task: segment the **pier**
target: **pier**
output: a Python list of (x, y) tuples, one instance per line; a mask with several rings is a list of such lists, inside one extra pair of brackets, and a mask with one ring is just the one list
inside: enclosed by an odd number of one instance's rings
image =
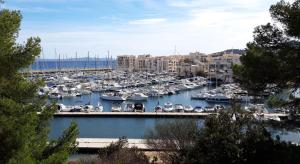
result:
[[(78, 144), (77, 148), (82, 149), (97, 149), (104, 148), (108, 146), (112, 143), (118, 142), (120, 140), (117, 138), (78, 138), (75, 140), (79, 143)], [(141, 150), (149, 150), (151, 149), (147, 146), (146, 141), (145, 139), (127, 139), (128, 143), (127, 147), (130, 148), (135, 147)]]
[(173, 112), (168, 113), (164, 112), (91, 112), (87, 113), (81, 112), (61, 112), (53, 114), (56, 117), (145, 117), (143, 118), (148, 117), (165, 117), (176, 118), (176, 117), (180, 118), (184, 117), (199, 118), (203, 118), (209, 115), (215, 114), (217, 113), (177, 113)]
[[(210, 115), (215, 115), (218, 113), (183, 113), (169, 112), (171, 113), (163, 112), (91, 112), (87, 113), (81, 112), (60, 112), (54, 114), (54, 117), (140, 117), (147, 118), (152, 117), (157, 118), (161, 117), (166, 118), (204, 118)], [(277, 117), (283, 118), (283, 119), (288, 117), (288, 114), (278, 113), (271, 113), (269, 114), (263, 114), (263, 116), (274, 117), (279, 116)]]

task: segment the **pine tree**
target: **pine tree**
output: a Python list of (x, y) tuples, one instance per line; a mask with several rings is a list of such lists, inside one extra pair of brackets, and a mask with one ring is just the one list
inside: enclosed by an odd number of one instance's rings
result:
[[(41, 40), (37, 37), (30, 37), (23, 45), (16, 42), (22, 18), (20, 11), (12, 11), (5, 9), (0, 9), (0, 163), (45, 163), (64, 163), (68, 157), (68, 155), (74, 151), (76, 146), (76, 139), (78, 132), (77, 125), (73, 122), (69, 128), (65, 130), (62, 136), (56, 140), (48, 140), (49, 126), (54, 112), (53, 107), (43, 107), (47, 99), (38, 97), (37, 90), (44, 83), (40, 80), (30, 81), (20, 73), (20, 70), (27, 67), (34, 62), (35, 58), (40, 54), (41, 48), (40, 44)], [(36, 113), (41, 111), (41, 115)]]
[(300, 111), (300, 99), (294, 96), (295, 94), (300, 87), (300, 0), (296, 0), (292, 4), (284, 1), (281, 1), (276, 4), (271, 6), (270, 13), (275, 23), (273, 24), (269, 23), (265, 25), (259, 26), (254, 30), (254, 41), (247, 44), (246, 54), (241, 57), (241, 61), (242, 65), (234, 66), (234, 72), (243, 85), (254, 93), (259, 94), (267, 88), (271, 88), (280, 93), (284, 89), (290, 89), (290, 99), (281, 105), (286, 105), (292, 109)]

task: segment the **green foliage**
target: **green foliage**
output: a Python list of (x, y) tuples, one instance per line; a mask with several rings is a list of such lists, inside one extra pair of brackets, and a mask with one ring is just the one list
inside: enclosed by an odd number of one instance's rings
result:
[[(297, 0), (292, 4), (283, 1), (271, 6), (270, 11), (272, 17), (278, 24), (268, 24), (257, 27), (254, 32), (254, 41), (247, 44), (246, 55), (241, 56), (241, 61), (242, 65), (238, 66), (234, 66), (233, 70), (235, 74), (244, 86), (254, 93), (259, 93), (269, 86), (274, 86), (274, 89), (280, 90), (281, 89), (290, 88), (295, 90), (300, 88), (300, 22), (300, 0)], [(300, 106), (300, 102), (298, 98), (288, 104), (296, 108)]]
[(196, 120), (190, 119), (181, 119), (174, 121), (168, 121), (158, 122), (153, 130), (149, 130), (145, 136), (147, 143), (149, 147), (155, 150), (163, 150), (160, 154), (162, 160), (166, 163), (177, 163), (183, 160), (188, 152), (195, 143), (198, 130), (198, 125)]
[(222, 112), (217, 116), (211, 116), (206, 119), (204, 127), (200, 132), (194, 147), (189, 153), (187, 158), (183, 163), (215, 164), (238, 163), (268, 163), (272, 164), (281, 163), (298, 163), (300, 159), (299, 155), (300, 151), (300, 147), (289, 143), (282, 142), (278, 139), (274, 140), (262, 124), (257, 124), (250, 115), (244, 114), (236, 114), (236, 120), (232, 120), (233, 112)]
[(112, 143), (107, 147), (99, 150), (97, 158), (93, 157), (80, 159), (77, 163), (82, 164), (94, 164), (98, 163), (105, 164), (132, 164), (136, 163), (141, 164), (148, 164), (149, 160), (145, 154), (137, 149), (138, 148), (128, 148), (128, 142), (126, 138), (120, 138), (118, 142), (114, 143)]
[[(42, 108), (47, 100), (43, 98), (38, 97), (36, 90), (44, 83), (40, 80), (30, 81), (23, 77), (19, 72), (20, 69), (28, 67), (35, 59), (39, 55), (41, 50), (39, 38), (30, 38), (23, 44), (16, 43), (16, 41), (20, 27), (22, 17), (19, 11), (11, 11), (4, 9), (0, 9), (0, 146), (0, 163), (61, 163), (65, 162), (68, 156), (74, 149), (75, 141), (78, 132), (76, 124), (72, 124), (69, 129), (67, 129), (62, 137), (55, 141), (48, 142), (49, 125), (55, 109), (51, 106)], [(36, 114), (41, 111), (40, 115)]]
[(156, 149), (160, 148), (164, 151), (160, 156), (164, 163), (182, 163), (191, 164), (195, 163), (200, 164), (235, 164), (266, 163), (270, 164), (289, 163), (299, 163), (300, 157), (300, 147), (292, 144), (280, 141), (279, 137), (274, 139), (262, 123), (255, 120), (252, 115), (245, 113), (238, 113), (240, 107), (235, 104), (232, 108), (226, 111), (222, 111), (217, 115), (211, 115), (206, 118), (203, 127), (195, 126), (195, 122), (186, 120), (179, 123), (176, 121), (160, 124), (150, 133), (153, 135), (148, 135), (150, 142), (148, 142), (149, 146)]

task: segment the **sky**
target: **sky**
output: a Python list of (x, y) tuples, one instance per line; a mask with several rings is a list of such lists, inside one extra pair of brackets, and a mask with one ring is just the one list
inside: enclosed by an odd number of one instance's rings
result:
[(186, 54), (197, 51), (205, 53), (211, 53), (233, 48), (244, 49), (247, 43), (253, 40), (253, 31), (256, 26), (271, 22), (269, 11), (270, 6), (280, 0), (5, 0), (4, 8), (20, 10), (23, 16), (18, 42), (23, 43), (28, 37), (37, 36), (41, 37), (43, 47), (42, 58), (58, 58), (58, 53), (63, 58), (75, 57), (77, 52), (77, 57), (86, 57), (89, 51), (90, 57), (106, 57), (109, 51), (113, 57), (120, 55), (129, 55), (150, 54), (155, 56), (162, 55)]

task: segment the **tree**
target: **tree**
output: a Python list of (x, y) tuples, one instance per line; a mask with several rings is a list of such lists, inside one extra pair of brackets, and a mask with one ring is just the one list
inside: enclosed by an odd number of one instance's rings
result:
[(255, 28), (254, 33), (254, 41), (247, 44), (246, 53), (245, 55), (241, 56), (241, 65), (235, 65), (233, 69), (234, 73), (243, 85), (245, 87), (254, 93), (259, 94), (267, 88), (272, 89), (278, 92), (282, 91), (284, 89), (291, 89), (290, 98), (284, 105), (286, 105), (293, 109), (300, 109), (300, 99), (294, 96), (294, 94), (300, 87), (300, 13), (300, 0), (297, 0), (291, 4), (282, 0), (276, 4), (271, 6), (270, 11), (272, 17), (276, 24), (270, 24), (270, 23)]
[[(44, 83), (39, 80), (28, 81), (19, 71), (27, 67), (34, 62), (35, 58), (39, 55), (41, 50), (40, 43), (40, 38), (30, 38), (23, 44), (16, 43), (22, 17), (19, 11), (12, 11), (5, 9), (0, 9), (0, 163), (63, 163), (67, 158), (69, 154), (75, 150), (76, 142), (76, 138), (78, 131), (76, 124), (72, 123), (71, 125), (58, 140), (48, 140), (49, 125), (54, 112), (53, 106), (43, 107), (47, 99), (38, 97), (37, 90)], [(41, 111), (41, 115), (36, 113)]]
[(151, 148), (155, 150), (161, 150), (160, 155), (162, 160), (166, 163), (179, 163), (185, 158), (187, 153), (191, 148), (194, 144), (196, 140), (196, 136), (198, 129), (197, 121), (192, 119), (181, 119), (179, 120), (173, 121), (159, 122), (156, 124), (154, 129), (148, 131), (145, 137), (147, 140), (147, 145)]
[(247, 113), (240, 113), (240, 105), (234, 104), (231, 109), (221, 110), (217, 115), (210, 115), (206, 118), (203, 127), (196, 124), (195, 120), (184, 120), (161, 123), (155, 127), (147, 137), (149, 147), (158, 150), (162, 150), (160, 156), (164, 163), (182, 163), (191, 164), (195, 163), (200, 164), (240, 164), (263, 163), (272, 164), (287, 163), (291, 164), (295, 163), (299, 163), (300, 157), (300, 147), (290, 143), (282, 142), (278, 136), (274, 139), (263, 123), (255, 120), (253, 116)]
[(204, 127), (200, 131), (198, 135), (196, 144), (189, 152), (185, 160), (181, 163), (186, 163), (190, 164), (194, 163), (201, 164), (231, 164), (235, 163), (239, 164), (264, 163), (272, 164), (281, 163), (299, 163), (300, 157), (299, 158), (300, 147), (292, 144), (280, 141), (279, 137), (275, 140), (272, 138), (270, 133), (265, 129), (264, 125), (255, 121), (251, 115), (245, 114), (238, 114), (234, 112), (236, 115), (236, 119), (233, 119), (231, 111), (227, 112), (222, 111), (218, 116), (209, 116), (205, 121)]
[(87, 164), (91, 163), (91, 164), (95, 163), (108, 164), (114, 164), (118, 163), (127, 164), (136, 164), (134, 163), (142, 164), (146, 164), (150, 163), (148, 157), (141, 151), (136, 148), (137, 147), (128, 148), (128, 140), (125, 138), (120, 138), (118, 142), (114, 143), (112, 143), (107, 147), (100, 149), (98, 153), (98, 157), (83, 158), (79, 159), (76, 163), (83, 164)]

